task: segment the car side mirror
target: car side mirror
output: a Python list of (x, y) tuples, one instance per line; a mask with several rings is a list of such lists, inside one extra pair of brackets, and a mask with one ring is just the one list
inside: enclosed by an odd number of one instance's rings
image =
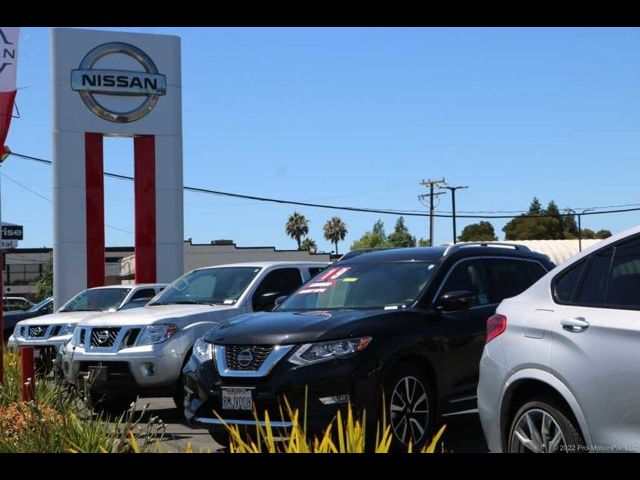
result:
[(268, 292), (260, 295), (256, 300), (254, 304), (254, 311), (270, 311), (275, 307), (276, 303), (276, 299), (281, 296), (281, 292)]
[(440, 298), (438, 302), (438, 309), (445, 311), (461, 311), (468, 310), (473, 304), (475, 294), (470, 291), (464, 290), (462, 291), (452, 291), (444, 293)]
[(287, 295), (283, 295), (281, 296), (280, 296), (275, 299), (275, 308), (278, 308), (288, 297)]

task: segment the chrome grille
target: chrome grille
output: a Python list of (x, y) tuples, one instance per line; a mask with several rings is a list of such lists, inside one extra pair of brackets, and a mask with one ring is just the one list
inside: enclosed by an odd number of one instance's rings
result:
[(120, 327), (116, 328), (93, 328), (91, 331), (91, 346), (94, 347), (108, 348), (113, 346), (116, 338), (120, 330)]
[(47, 326), (45, 325), (40, 325), (38, 326), (29, 326), (28, 332), (28, 336), (31, 338), (44, 338), (47, 330)]
[(238, 371), (257, 371), (274, 349), (274, 346), (268, 345), (230, 345), (225, 347), (225, 358), (228, 369)]

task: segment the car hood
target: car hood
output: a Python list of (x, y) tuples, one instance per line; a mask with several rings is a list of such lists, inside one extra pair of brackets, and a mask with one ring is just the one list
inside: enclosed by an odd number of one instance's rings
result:
[(19, 322), (22, 325), (55, 325), (59, 324), (76, 323), (86, 319), (104, 315), (111, 315), (114, 313), (106, 312), (82, 311), (76, 312), (58, 312), (33, 318)]
[(89, 319), (81, 322), (81, 326), (99, 327), (145, 325), (151, 325), (157, 323), (173, 323), (180, 327), (200, 321), (210, 321), (221, 320), (227, 316), (230, 310), (237, 309), (237, 306), (211, 305), (158, 305), (154, 306), (148, 306), (121, 311)]
[(296, 344), (346, 338), (357, 335), (367, 335), (374, 327), (370, 323), (376, 323), (397, 313), (378, 310), (332, 310), (328, 311), (281, 312), (266, 312), (241, 315), (228, 320), (206, 334), (204, 339), (209, 342), (219, 344), (269, 344), (273, 345)]

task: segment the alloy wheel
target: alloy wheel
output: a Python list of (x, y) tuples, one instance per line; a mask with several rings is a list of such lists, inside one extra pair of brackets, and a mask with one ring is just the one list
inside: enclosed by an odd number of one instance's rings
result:
[(396, 384), (393, 389), (390, 401), (390, 420), (394, 435), (401, 442), (406, 445), (411, 442), (415, 445), (422, 440), (427, 430), (429, 419), (429, 401), (426, 389), (422, 382), (417, 378), (413, 376), (404, 376)]
[(531, 409), (523, 413), (518, 420), (512, 434), (510, 443), (512, 452), (541, 453), (556, 453), (566, 451), (566, 443), (564, 435), (557, 421), (547, 412), (541, 409)]

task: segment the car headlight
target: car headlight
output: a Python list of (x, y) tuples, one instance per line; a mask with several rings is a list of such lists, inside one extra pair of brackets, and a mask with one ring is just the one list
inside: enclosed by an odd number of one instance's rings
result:
[(153, 325), (145, 327), (139, 340), (138, 345), (147, 345), (160, 343), (172, 337), (177, 332), (178, 328), (175, 324), (165, 324), (163, 325)]
[(196, 358), (201, 363), (212, 360), (213, 356), (213, 344), (205, 341), (200, 337), (195, 343), (193, 347), (193, 354)]
[(21, 324), (20, 326), (20, 323), (17, 323), (14, 328), (14, 332), (13, 333), (14, 337), (22, 337), (21, 330), (23, 328)]
[(305, 344), (298, 348), (288, 361), (296, 365), (307, 365), (329, 360), (348, 356), (362, 351), (368, 346), (373, 337), (362, 337), (326, 342)]
[(73, 334), (76, 326), (76, 324), (65, 324), (67, 325), (62, 326), (59, 332), (58, 332), (57, 336), (63, 336)]

